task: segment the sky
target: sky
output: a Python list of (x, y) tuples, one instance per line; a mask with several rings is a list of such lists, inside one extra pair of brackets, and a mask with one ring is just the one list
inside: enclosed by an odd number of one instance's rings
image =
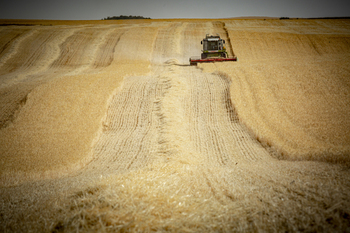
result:
[(350, 0), (5, 0), (0, 5), (0, 19), (42, 19), (65, 20), (98, 20), (110, 16), (129, 15), (149, 17), (153, 19), (162, 18), (226, 18), (248, 16), (289, 17), (303, 18), (322, 17), (339, 17), (350, 16)]

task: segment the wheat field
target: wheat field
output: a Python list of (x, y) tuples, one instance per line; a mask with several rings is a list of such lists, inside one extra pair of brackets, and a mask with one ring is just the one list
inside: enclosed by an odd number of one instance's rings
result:
[[(350, 20), (346, 19), (265, 19), (232, 19), (200, 20), (181, 19), (175, 20), (65, 21), (19, 20), (0, 20), (0, 232), (175, 232), (350, 231)], [(228, 53), (239, 57), (237, 62), (214, 63), (189, 66), (189, 57), (201, 55), (201, 40), (208, 34), (219, 34), (225, 40)]]

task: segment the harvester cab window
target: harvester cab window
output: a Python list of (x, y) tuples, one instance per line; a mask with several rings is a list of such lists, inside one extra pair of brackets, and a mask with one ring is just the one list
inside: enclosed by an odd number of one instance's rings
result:
[(208, 41), (209, 44), (208, 49), (209, 50), (218, 50), (218, 41)]

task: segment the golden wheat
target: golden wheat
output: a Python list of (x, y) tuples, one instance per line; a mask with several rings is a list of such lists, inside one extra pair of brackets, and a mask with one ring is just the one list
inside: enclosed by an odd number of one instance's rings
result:
[[(2, 20), (3, 24), (23, 24), (0, 27), (0, 105), (1, 109), (0, 124), (0, 231), (54, 231), (131, 232), (170, 231), (195, 232), (270, 231), (349, 231), (350, 214), (349, 137), (349, 36), (349, 20), (255, 20), (199, 20), (175, 19), (171, 20), (96, 21), (32, 21)], [(219, 33), (226, 41), (226, 46), (230, 55), (237, 55), (239, 62), (229, 63), (200, 64), (197, 68), (189, 66), (187, 58), (201, 54), (200, 42), (207, 33), (214, 34)], [(53, 25), (49, 26), (24, 26), (25, 24)]]

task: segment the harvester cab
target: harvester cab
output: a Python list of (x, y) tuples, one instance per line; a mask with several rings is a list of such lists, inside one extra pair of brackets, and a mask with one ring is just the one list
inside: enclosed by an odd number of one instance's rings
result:
[(206, 38), (204, 38), (201, 42), (201, 43), (203, 46), (202, 54), (201, 55), (201, 59), (205, 59), (208, 57), (227, 57), (227, 54), (225, 46), (224, 48), (225, 40), (221, 39), (220, 40), (220, 36), (210, 36), (207, 33)]
[(200, 42), (203, 46), (202, 54), (200, 59), (195, 57), (191, 57), (189, 60), (191, 65), (197, 65), (197, 63), (210, 62), (234, 61), (238, 61), (236, 57), (229, 57), (225, 47), (225, 40), (221, 39), (219, 35), (215, 36), (207, 34), (205, 38)]

